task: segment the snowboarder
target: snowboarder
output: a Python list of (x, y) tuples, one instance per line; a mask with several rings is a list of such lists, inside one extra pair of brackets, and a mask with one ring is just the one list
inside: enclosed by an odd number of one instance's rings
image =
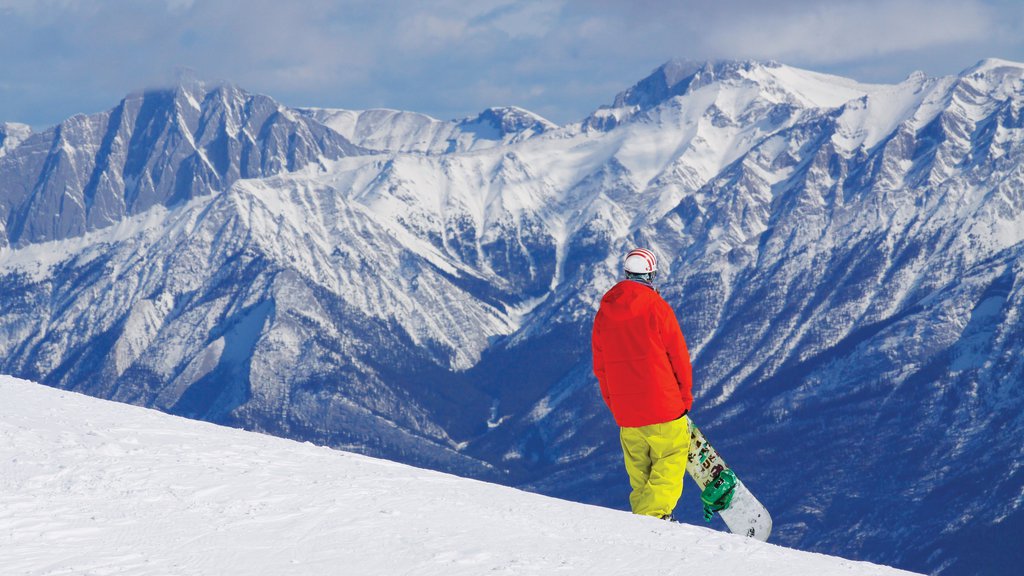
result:
[(624, 262), (625, 279), (619, 282), (603, 296), (594, 322), (592, 334), (593, 367), (604, 400), (620, 428), (620, 439), (632, 491), (629, 498), (633, 513), (671, 519), (673, 510), (681, 496), (690, 440), (689, 422), (686, 416), (692, 405), (692, 371), (686, 343), (673, 310), (653, 287), (658, 265), (655, 256), (650, 250), (640, 248), (629, 251)]

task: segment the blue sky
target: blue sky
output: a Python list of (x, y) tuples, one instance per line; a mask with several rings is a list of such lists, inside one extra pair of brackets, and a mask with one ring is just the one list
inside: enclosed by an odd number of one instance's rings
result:
[(631, 1), (591, 0), (342, 0), (0, 0), (0, 119), (47, 127), (77, 113), (91, 113), (111, 108), (128, 92), (170, 84), (181, 67), (194, 69), (202, 79), (230, 81), (293, 106), (320, 106), (356, 109), (383, 107), (418, 111), (443, 119), (471, 116), (489, 106), (519, 105), (559, 123), (577, 121), (669, 59), (774, 59), (782, 63), (874, 82), (898, 82), (917, 69), (932, 75), (954, 74), (989, 56), (1024, 62), (1024, 0), (716, 0), (635, 0)]

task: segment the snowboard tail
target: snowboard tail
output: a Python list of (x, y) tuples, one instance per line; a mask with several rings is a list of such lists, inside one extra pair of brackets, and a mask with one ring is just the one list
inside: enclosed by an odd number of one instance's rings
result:
[(766, 542), (772, 529), (772, 520), (767, 510), (727, 465), (718, 452), (713, 448), (699, 429), (690, 421), (691, 440), (688, 458), (687, 470), (702, 491), (702, 498), (705, 502), (705, 512), (708, 518), (713, 511), (718, 513), (732, 533), (745, 535)]

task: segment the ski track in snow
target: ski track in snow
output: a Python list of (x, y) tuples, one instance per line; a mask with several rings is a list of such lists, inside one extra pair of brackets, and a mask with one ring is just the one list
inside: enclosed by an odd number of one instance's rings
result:
[(874, 575), (907, 573), (885, 567), (792, 550), (694, 526), (667, 523), (622, 512), (568, 502), (344, 452), (169, 416), (155, 411), (103, 401), (7, 377), (0, 377), (0, 575), (182, 575), (236, 574), (249, 576), (295, 574), (643, 574)]

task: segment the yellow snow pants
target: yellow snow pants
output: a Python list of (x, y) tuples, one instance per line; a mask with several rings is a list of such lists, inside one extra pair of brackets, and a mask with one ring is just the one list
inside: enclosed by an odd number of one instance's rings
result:
[(690, 441), (688, 418), (684, 416), (676, 420), (640, 427), (622, 427), (619, 432), (626, 467), (632, 490), (629, 499), (633, 514), (663, 517), (671, 514), (681, 496), (686, 468)]

